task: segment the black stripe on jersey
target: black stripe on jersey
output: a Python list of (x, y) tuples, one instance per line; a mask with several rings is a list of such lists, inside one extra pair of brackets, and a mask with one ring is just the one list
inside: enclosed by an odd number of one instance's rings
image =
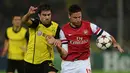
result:
[(8, 40), (9, 39), (7, 35), (7, 30), (6, 28), (5, 35), (5, 39)]
[(29, 31), (28, 29), (25, 35), (25, 37), (28, 43), (29, 40)]
[(68, 44), (68, 42), (62, 42), (62, 44)]
[(102, 34), (104, 30), (101, 30), (97, 36), (98, 37)]
[(56, 34), (54, 38), (57, 39), (61, 38), (59, 37), (61, 28), (58, 26), (57, 29)]

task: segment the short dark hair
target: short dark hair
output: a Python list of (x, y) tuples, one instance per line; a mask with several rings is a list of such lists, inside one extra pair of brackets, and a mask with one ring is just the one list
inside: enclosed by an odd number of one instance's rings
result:
[(70, 6), (69, 9), (69, 14), (71, 15), (73, 13), (77, 12), (81, 12), (81, 9), (79, 5), (75, 4), (74, 4)]
[(48, 11), (48, 10), (52, 11), (51, 6), (48, 4), (40, 4), (38, 7), (38, 11), (37, 11), (39, 15), (41, 12), (42, 11)]

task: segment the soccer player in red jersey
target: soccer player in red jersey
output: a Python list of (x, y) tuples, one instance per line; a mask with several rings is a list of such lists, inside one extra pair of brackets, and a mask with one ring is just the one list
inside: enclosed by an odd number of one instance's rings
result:
[[(81, 8), (77, 5), (71, 5), (69, 8), (69, 16), (70, 22), (69, 22), (62, 27), (62, 31), (64, 31), (60, 34), (62, 38), (61, 41), (62, 39), (62, 46), (68, 53), (66, 57), (62, 57), (63, 61), (62, 59), (61, 69), (61, 73), (91, 73), (90, 55), (90, 39), (93, 34), (97, 35), (97, 37), (101, 35), (107, 35), (111, 37), (113, 43), (113, 47), (117, 48), (121, 53), (124, 52), (124, 51), (116, 41), (113, 36), (112, 36), (108, 33), (99, 27), (95, 24), (91, 23), (92, 22), (82, 20), (82, 12)], [(64, 36), (64, 40), (63, 38)]]

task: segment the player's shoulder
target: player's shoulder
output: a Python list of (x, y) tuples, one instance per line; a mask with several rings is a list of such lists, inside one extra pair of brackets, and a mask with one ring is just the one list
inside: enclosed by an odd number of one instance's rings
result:
[(82, 20), (82, 23), (87, 24), (91, 24), (91, 22), (87, 20)]
[(21, 27), (22, 30), (26, 31), (28, 30), (24, 27)]
[(57, 22), (53, 21), (50, 22), (55, 25), (59, 25)]
[(51, 24), (51, 26), (57, 28), (59, 28), (59, 24), (57, 22), (53, 21), (51, 21), (52, 26)]
[(82, 23), (93, 25), (97, 25), (87, 20), (82, 20)]
[(7, 30), (12, 30), (12, 28), (14, 27), (10, 26), (5, 29)]
[(63, 29), (69, 26), (70, 22), (67, 23), (62, 26), (62, 30)]

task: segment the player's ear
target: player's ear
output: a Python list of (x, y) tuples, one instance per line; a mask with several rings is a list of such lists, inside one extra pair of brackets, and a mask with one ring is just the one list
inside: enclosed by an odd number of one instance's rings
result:
[(40, 14), (38, 14), (39, 19), (40, 18)]
[(70, 19), (70, 14), (68, 14), (68, 18)]

